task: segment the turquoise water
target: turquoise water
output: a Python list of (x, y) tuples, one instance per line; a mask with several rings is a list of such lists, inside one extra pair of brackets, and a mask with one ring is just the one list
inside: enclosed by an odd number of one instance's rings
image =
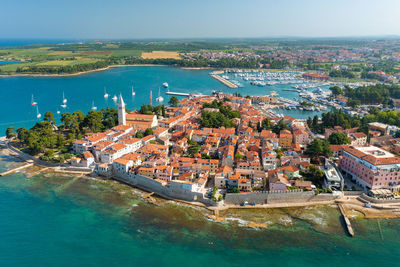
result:
[[(0, 106), (0, 133), (3, 133), (8, 126), (22, 127), (31, 127), (36, 121), (36, 107), (31, 106), (32, 93), (38, 105), (39, 111), (42, 115), (49, 110), (59, 118), (56, 114), (57, 110), (61, 112), (81, 110), (86, 113), (92, 106), (92, 102), (99, 109), (109, 106), (113, 107), (117, 106), (111, 98), (115, 95), (122, 94), (129, 110), (138, 108), (144, 103), (149, 103), (149, 91), (153, 91), (153, 103), (156, 104), (155, 99), (158, 95), (159, 88), (163, 82), (169, 82), (170, 91), (209, 94), (214, 90), (222, 90), (228, 93), (239, 92), (243, 95), (265, 95), (274, 90), (284, 97), (290, 98), (297, 97), (297, 93), (279, 90), (290, 87), (290, 85), (280, 85), (264, 87), (259, 87), (246, 84), (244, 88), (232, 89), (228, 88), (209, 76), (210, 70), (185, 70), (173, 67), (122, 67), (78, 76), (62, 77), (0, 77), (0, 98), (2, 102)], [(278, 112), (301, 118), (306, 118), (320, 113), (301, 111), (283, 111)], [(165, 94), (166, 90), (161, 87), (160, 91), (166, 104), (171, 96)], [(63, 91), (68, 101), (66, 109), (61, 108)], [(108, 88), (107, 93), (111, 96), (107, 99), (104, 98), (104, 87)], [(132, 98), (131, 87), (133, 85), (136, 95)]]
[[(17, 173), (0, 179), (0, 266), (202, 266), (212, 264), (216, 266), (335, 266), (359, 266), (396, 265), (400, 258), (400, 235), (398, 230), (400, 225), (399, 220), (381, 220), (382, 238), (379, 232), (376, 220), (357, 219), (352, 221), (357, 235), (353, 238), (347, 237), (340, 224), (338, 210), (332, 207), (318, 208), (311, 210), (276, 210), (249, 212), (243, 218), (256, 218), (264, 215), (269, 221), (279, 216), (289, 217), (294, 222), (287, 226), (272, 224), (268, 229), (260, 230), (250, 229), (230, 224), (215, 223), (205, 219), (205, 211), (199, 208), (195, 209), (167, 201), (159, 200), (160, 206), (152, 206), (140, 200), (139, 192), (126, 186), (112, 183), (104, 184), (83, 178), (77, 179), (72, 177), (41, 175), (28, 179), (23, 174)], [(0, 170), (16, 165), (9, 158), (1, 157)], [(300, 215), (306, 213), (315, 218), (309, 221)], [(327, 222), (319, 219), (328, 217)], [(239, 218), (239, 214), (231, 215)]]
[(19, 63), (19, 61), (6, 61), (0, 60), (0, 65), (11, 64), (15, 63)]

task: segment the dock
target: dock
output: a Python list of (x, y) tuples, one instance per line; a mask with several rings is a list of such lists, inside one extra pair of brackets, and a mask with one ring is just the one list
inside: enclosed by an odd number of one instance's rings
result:
[(184, 96), (188, 97), (191, 96), (197, 97), (200, 96), (204, 96), (201, 94), (195, 94), (189, 93), (177, 92), (173, 92), (167, 91), (169, 92), (164, 93), (168, 95)]
[(214, 73), (211, 73), (211, 77), (212, 77), (225, 85), (230, 88), (238, 88), (238, 86), (227, 80)]
[(23, 169), (27, 168), (34, 165), (34, 163), (30, 162), (24, 165), (10, 170), (0, 173), (0, 176), (4, 176), (8, 175), (17, 171), (19, 171)]
[(344, 219), (344, 220), (348, 234), (352, 237), (354, 236), (354, 232), (352, 227), (351, 224), (350, 220), (348, 218), (348, 216), (347, 216), (343, 207), (342, 204), (338, 204), (339, 209)]

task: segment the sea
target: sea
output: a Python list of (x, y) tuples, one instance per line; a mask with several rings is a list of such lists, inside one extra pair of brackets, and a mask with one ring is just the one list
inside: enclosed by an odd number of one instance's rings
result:
[[(38, 171), (33, 167), (21, 173), (15, 173), (0, 179), (0, 266), (203, 266), (207, 265), (224, 266), (397, 266), (400, 259), (400, 221), (392, 219), (364, 219), (358, 213), (351, 214), (356, 237), (349, 237), (344, 229), (336, 206), (258, 210), (229, 210), (219, 214), (227, 219), (226, 224), (207, 220), (208, 211), (202, 208), (160, 199), (156, 200), (156, 206), (142, 200), (143, 192), (117, 182), (92, 178), (45, 174), (27, 178), (27, 174)], [(0, 152), (0, 171), (20, 165), (16, 160)], [(266, 229), (257, 229), (246, 227), (249, 221), (268, 224)]]
[[(81, 177), (44, 173), (27, 178), (37, 171), (37, 167), (31, 167), (23, 171), (0, 178), (0, 266), (251, 266), (358, 266), (397, 265), (400, 260), (400, 221), (393, 219), (366, 219), (355, 211), (351, 214), (355, 237), (350, 237), (346, 234), (337, 206), (329, 206), (259, 210), (231, 210), (220, 212), (228, 221), (223, 223), (208, 220), (208, 210), (158, 198), (155, 206), (142, 200), (143, 192), (117, 182), (90, 177)], [(79, 109), (85, 112), (94, 106), (100, 109), (107, 106), (115, 107), (112, 96), (122, 94), (129, 109), (139, 108), (143, 103), (149, 103), (150, 89), (155, 100), (159, 91), (167, 103), (169, 97), (161, 86), (163, 82), (168, 82), (170, 91), (208, 94), (215, 90), (227, 92), (238, 92), (244, 95), (264, 95), (274, 90), (284, 97), (297, 97), (297, 93), (278, 90), (288, 85), (258, 87), (249, 85), (236, 89), (227, 88), (209, 76), (209, 70), (187, 70), (171, 67), (115, 67), (105, 71), (70, 77), (0, 77), (0, 121), (0, 131), (4, 133), (8, 126), (29, 127), (36, 123), (36, 108), (31, 105), (32, 94), (38, 103), (39, 112), (74, 111)], [(0, 172), (23, 164), (0, 150)], [(263, 229), (248, 228), (249, 221), (268, 225)], [(317, 114), (312, 112), (298, 111), (295, 116), (303, 118)], [(68, 106), (65, 110), (61, 108), (63, 92)], [(110, 96), (108, 100), (104, 98), (104, 87)], [(132, 96), (132, 85), (137, 95)]]
[[(152, 91), (153, 99), (153, 105), (162, 104), (167, 104), (171, 96), (166, 94), (168, 90), (174, 92), (211, 94), (213, 90), (229, 93), (239, 93), (243, 95), (266, 95), (275, 90), (280, 96), (290, 99), (298, 98), (298, 93), (291, 91), (282, 91), (282, 89), (291, 89), (289, 84), (280, 84), (262, 87), (254, 86), (249, 83), (243, 83), (243, 87), (231, 89), (209, 76), (210, 70), (192, 70), (163, 66), (127, 66), (114, 68), (104, 71), (94, 72), (82, 75), (62, 77), (0, 77), (0, 98), (2, 102), (0, 106), (0, 137), (9, 126), (29, 128), (42, 119), (45, 112), (49, 111), (55, 114), (56, 119), (60, 119), (61, 113), (79, 110), (85, 113), (95, 106), (99, 110), (106, 107), (117, 107), (117, 103), (111, 99), (121, 93), (129, 110), (139, 109), (141, 105), (150, 103), (150, 91)], [(277, 113), (304, 119), (315, 115), (319, 115), (323, 112), (317, 112), (297, 110), (276, 110)], [(155, 100), (160, 94), (164, 99), (164, 103), (159, 103)], [(63, 94), (67, 101), (67, 107), (62, 109)], [(168, 89), (161, 87), (164, 82), (170, 84)], [(32, 99), (37, 102), (38, 106), (31, 106)], [(109, 98), (104, 98), (105, 91), (109, 94)], [(37, 120), (37, 114), (42, 114), (41, 118)], [(132, 87), (136, 95), (132, 96)]]

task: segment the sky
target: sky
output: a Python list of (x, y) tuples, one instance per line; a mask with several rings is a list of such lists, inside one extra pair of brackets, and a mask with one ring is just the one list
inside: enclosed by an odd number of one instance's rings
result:
[(0, 0), (0, 38), (54, 38), (89, 39), (133, 39), (156, 38), (200, 38), (259, 37), (346, 37), (400, 35), (400, 0), (196, 0), (42, 0)]

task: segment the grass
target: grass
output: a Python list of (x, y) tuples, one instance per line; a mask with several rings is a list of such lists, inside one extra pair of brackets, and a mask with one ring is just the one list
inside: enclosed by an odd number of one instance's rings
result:
[(78, 58), (75, 60), (55, 60), (38, 63), (35, 65), (42, 66), (63, 66), (72, 65), (89, 63), (93, 63), (98, 61), (97, 59), (89, 58)]
[(143, 52), (140, 56), (144, 59), (162, 59), (169, 58), (178, 59), (182, 58), (180, 57), (178, 52), (166, 51), (154, 51), (150, 52)]
[(127, 56), (133, 56), (138, 57), (142, 55), (140, 54), (142, 54), (140, 50), (133, 50), (127, 49), (125, 50), (117, 50), (113, 51), (112, 56), (120, 57)]

